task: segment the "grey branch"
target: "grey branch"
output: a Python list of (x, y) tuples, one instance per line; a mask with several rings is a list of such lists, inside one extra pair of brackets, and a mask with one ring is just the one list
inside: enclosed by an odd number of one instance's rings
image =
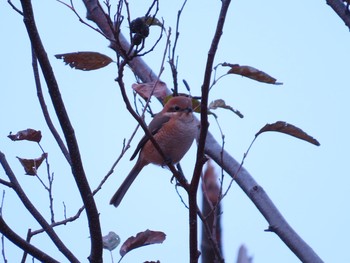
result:
[(326, 0), (327, 4), (333, 9), (344, 22), (346, 26), (350, 29), (350, 13), (348, 4), (344, 4), (348, 1), (334, 0)]
[[(221, 154), (222, 148), (210, 132), (208, 132), (205, 147), (205, 153), (213, 159), (217, 163), (232, 177), (237, 176), (236, 182), (248, 196), (268, 222), (269, 226), (268, 230), (276, 233), (282, 240), (295, 254), (303, 263), (319, 263), (323, 262), (313, 250), (290, 226), (283, 217), (269, 197), (263, 189), (254, 179), (247, 170), (242, 167), (239, 169), (240, 165), (230, 154), (225, 151)], [(83, 0), (87, 10), (87, 18), (95, 22), (102, 31), (109, 39), (113, 39), (113, 31), (110, 26), (110, 22), (104, 12), (98, 1), (99, 0)], [(134, 58), (129, 65), (135, 74), (144, 82), (148, 82), (156, 80), (156, 76), (141, 58)], [(119, 42), (124, 50), (129, 50), (129, 45), (121, 33), (119, 35)], [(112, 41), (110, 47), (118, 51), (115, 45), (116, 41)], [(239, 175), (235, 174), (239, 170)]]

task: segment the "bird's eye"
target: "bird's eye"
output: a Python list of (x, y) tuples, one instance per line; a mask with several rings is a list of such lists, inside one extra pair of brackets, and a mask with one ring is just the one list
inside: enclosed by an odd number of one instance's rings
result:
[(176, 105), (175, 107), (174, 105), (174, 110), (177, 111), (181, 110), (180, 109), (180, 107)]

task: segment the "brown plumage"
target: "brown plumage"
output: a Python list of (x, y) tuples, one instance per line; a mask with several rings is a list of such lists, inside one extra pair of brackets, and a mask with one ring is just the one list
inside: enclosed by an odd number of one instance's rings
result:
[[(181, 96), (171, 98), (168, 102), (167, 102), (162, 111), (155, 116), (148, 126), (149, 131), (150, 131), (159, 145), (167, 159), (174, 164), (178, 163), (190, 148), (198, 132), (198, 123), (192, 113), (192, 102), (191, 98)], [(112, 198), (110, 203), (117, 207), (120, 203), (132, 183), (143, 168), (145, 166), (149, 164), (164, 165), (165, 163), (163, 158), (146, 135), (141, 140), (131, 158), (131, 160), (135, 158), (139, 151), (140, 153), (136, 163), (126, 178)]]

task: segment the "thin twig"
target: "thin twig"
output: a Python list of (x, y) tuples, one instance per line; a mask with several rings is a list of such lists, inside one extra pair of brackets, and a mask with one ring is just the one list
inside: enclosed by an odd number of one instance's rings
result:
[[(40, 250), (36, 247), (32, 245), (15, 233), (6, 223), (3, 218), (3, 217), (0, 216), (0, 232), (8, 239), (13, 243), (15, 244), (24, 251), (28, 252), (30, 254), (41, 262), (50, 263), (58, 263), (60, 262), (56, 260), (44, 252)], [(79, 261), (74, 261), (77, 262)]]
[(100, 183), (95, 189), (93, 192), (93, 195), (95, 195), (102, 187), (109, 177), (109, 176), (113, 174), (115, 168), (126, 152), (127, 150), (130, 146), (131, 141), (135, 135), (138, 127), (139, 127), (138, 125), (132, 134), (126, 145), (125, 144), (125, 138), (123, 141), (123, 146), (121, 152), (116, 161), (115, 161), (110, 169)]
[(81, 17), (78, 13), (75, 8), (72, 0), (70, 0), (70, 5), (60, 0), (55, 0), (58, 2), (64, 5), (70, 9), (77, 17), (81, 23), (87, 26), (97, 32), (110, 41), (114, 41), (115, 40), (110, 38), (105, 34), (98, 28), (93, 27), (93, 26), (88, 23), (82, 18)]
[[(40, 76), (38, 68), (37, 57), (33, 48), (32, 49), (32, 65), (35, 82), (37, 93), (38, 98), (43, 114), (44, 117), (48, 127), (49, 128), (57, 143), (68, 163), (71, 165), (71, 159), (68, 151), (62, 139), (54, 125), (52, 121), (48, 110), (46, 104), (43, 94), (42, 89), (40, 78)], [(39, 147), (41, 147), (40, 145), (39, 143)]]
[(176, 48), (180, 33), (179, 32), (180, 18), (183, 11), (187, 2), (187, 0), (185, 0), (182, 5), (182, 6), (178, 12), (177, 14), (176, 29), (175, 38), (173, 48), (172, 47), (171, 58), (169, 52), (169, 63), (171, 70), (173, 79), (173, 83), (174, 87), (173, 86), (174, 92), (174, 94), (177, 95), (178, 93), (178, 88), (177, 69), (177, 61), (175, 64), (175, 58)]
[(214, 60), (223, 29), (226, 18), (227, 11), (230, 4), (230, 0), (222, 0), (222, 4), (214, 36), (209, 50), (205, 69), (201, 95), (201, 120), (200, 118), (201, 128), (198, 143), (197, 155), (195, 167), (192, 179), (190, 185), (189, 201), (190, 211), (189, 215), (190, 235), (190, 262), (194, 263), (198, 262), (198, 242), (197, 209), (197, 193), (201, 172), (206, 159), (204, 153), (209, 124), (208, 121), (208, 102), (210, 83)]
[(2, 248), (2, 252), (3, 262), (6, 263), (8, 262), (6, 258), (5, 251), (5, 250), (4, 235), (1, 235), (1, 240)]
[[(31, 229), (29, 228), (27, 232), (27, 235), (26, 240), (29, 244), (32, 237), (31, 233)], [(21, 263), (25, 263), (28, 255), (28, 252), (26, 251), (24, 251), (22, 256)]]
[(223, 257), (217, 242), (216, 243), (216, 239), (213, 237), (213, 233), (212, 230), (209, 225), (206, 219), (199, 209), (198, 207), (197, 210), (197, 214), (201, 220), (205, 230), (206, 235), (209, 241), (210, 242), (214, 252), (217, 260), (221, 263), (224, 263), (225, 261)]
[(4, 215), (3, 214), (3, 210), (5, 195), (5, 190), (3, 190), (2, 198), (1, 202), (0, 211), (0, 216)]
[[(66, 246), (58, 236), (52, 227), (49, 225), (41, 214), (32, 203), (29, 199), (26, 194), (23, 190), (11, 168), (6, 159), (5, 155), (0, 151), (0, 162), (6, 174), (13, 185), (13, 189), (16, 193), (20, 199), (22, 203), (31, 214), (36, 221), (38, 222), (48, 235), (59, 250), (66, 256), (69, 261), (74, 262), (80, 262), (74, 255)], [(6, 223), (2, 221), (5, 232), (8, 229)]]
[(229, 185), (224, 193), (221, 197), (220, 199), (222, 200), (227, 194), (238, 175), (243, 166), (245, 160), (248, 155), (249, 152), (255, 141), (257, 137), (254, 137), (254, 138), (249, 146), (247, 150), (244, 154), (241, 162), (234, 176), (232, 176), (231, 180), (229, 184)]
[[(46, 155), (45, 161), (47, 170), (48, 186), (49, 187), (45, 186), (46, 191), (47, 190), (49, 197), (49, 206), (51, 218), (51, 223), (54, 223), (55, 221), (54, 217), (53, 198), (52, 189), (54, 177), (54, 173), (51, 174), (50, 169), (50, 165), (48, 159), (48, 155)], [(46, 153), (40, 143), (39, 141), (38, 144), (44, 155)], [(38, 176), (37, 177), (40, 179)]]
[(18, 13), (23, 16), (23, 12), (14, 5), (11, 0), (9, 0), (7, 1), (10, 6)]
[[(101, 229), (99, 213), (94, 199), (91, 190), (89, 183), (86, 176), (81, 156), (74, 129), (63, 101), (57, 81), (46, 51), (41, 40), (39, 33), (36, 26), (32, 5), (30, 0), (21, 0), (24, 17), (23, 21), (26, 27), (29, 38), (34, 49), (47, 85), (52, 102), (59, 122), (66, 140), (71, 160), (71, 166), (73, 175), (83, 203), (86, 209), (86, 213), (90, 235), (91, 248), (89, 258), (90, 261), (95, 262), (100, 262), (102, 259), (103, 250)], [(76, 257), (71, 253), (67, 253), (64, 255), (69, 256), (69, 260), (77, 261)], [(71, 252), (64, 246), (60, 245), (65, 252)]]

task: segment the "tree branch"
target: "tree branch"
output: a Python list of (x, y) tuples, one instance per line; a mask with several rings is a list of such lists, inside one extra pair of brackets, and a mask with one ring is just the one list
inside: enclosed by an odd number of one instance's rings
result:
[[(225, 151), (222, 152), (222, 148), (211, 134), (208, 133), (206, 144), (205, 152), (232, 177), (236, 175), (236, 178), (237, 183), (247, 195), (255, 205), (268, 222), (270, 230), (275, 232), (281, 239), (303, 263), (319, 263), (323, 262), (307, 243), (295, 232), (283, 217), (264, 190), (253, 178), (245, 168)], [(236, 171), (240, 171), (238, 175)]]
[(344, 22), (346, 26), (350, 29), (350, 11), (348, 10), (348, 6), (343, 3), (346, 1), (336, 0), (326, 0), (327, 4), (333, 9)]
[(58, 263), (60, 262), (56, 260), (50, 256), (26, 241), (19, 236), (7, 225), (2, 216), (0, 216), (0, 232), (8, 239), (13, 243), (23, 250), (27, 252), (37, 259), (42, 262), (53, 263)]
[[(86, 7), (87, 11), (87, 19), (88, 19), (96, 23), (103, 33), (110, 39), (115, 39), (113, 30), (112, 23), (103, 10), (98, 0), (82, 0)], [(127, 62), (135, 74), (144, 82), (151, 82), (157, 80), (157, 76), (147, 64), (143, 61), (141, 57), (136, 57)], [(120, 54), (123, 54), (120, 49), (125, 50), (130, 50), (130, 45), (124, 36), (121, 33), (117, 35), (119, 37), (117, 46), (115, 41), (110, 43), (110, 47), (116, 51)], [(118, 48), (119, 44), (120, 48)]]
[(51, 239), (57, 247), (66, 257), (70, 262), (80, 262), (65, 245), (57, 235), (51, 226), (47, 222), (40, 213), (31, 202), (21, 187), (8, 163), (4, 154), (0, 150), (0, 162), (12, 185), (13, 190), (14, 190), (20, 199), (23, 204), (36, 220), (46, 232)]
[(205, 152), (206, 139), (208, 131), (208, 108), (207, 110), (210, 82), (214, 60), (220, 39), (222, 34), (228, 8), (230, 4), (230, 0), (223, 0), (218, 20), (216, 29), (208, 54), (201, 94), (201, 116), (200, 114), (201, 125), (200, 134), (198, 142), (197, 157), (194, 171), (190, 186), (189, 201), (190, 243), (190, 252), (191, 262), (198, 262), (198, 244), (197, 237), (198, 239), (197, 212), (197, 192), (201, 174), (203, 169), (203, 166), (206, 161)]
[[(301, 238), (289, 225), (280, 213), (266, 193), (256, 182), (246, 169), (240, 167), (240, 163), (237, 161), (225, 151), (223, 151), (221, 146), (215, 139), (212, 134), (208, 132), (205, 145), (204, 152), (226, 171), (231, 177), (237, 176), (236, 183), (237, 183), (256, 206), (268, 222), (271, 228), (295, 254), (299, 259), (306, 263), (316, 263), (323, 262), (313, 250)], [(87, 17), (96, 23), (105, 34), (109, 30), (109, 34), (112, 34), (111, 29), (108, 29), (108, 23), (102, 9), (96, 0), (86, 1), (88, 0), (83, 0), (87, 9)], [(135, 58), (129, 65), (138, 77), (145, 82), (156, 79), (156, 77), (145, 63), (140, 58)], [(125, 38), (120, 33), (119, 36), (124, 45)], [(240, 168), (240, 173), (237, 175), (236, 174), (239, 169)], [(124, 50), (128, 50), (127, 46)], [(145, 68), (148, 70), (140, 70)], [(113, 43), (111, 45), (113, 48)]]
[(71, 161), (69, 153), (61, 138), (54, 125), (50, 117), (50, 115), (47, 108), (43, 94), (41, 85), (40, 78), (37, 61), (37, 57), (35, 53), (34, 49), (32, 49), (32, 65), (33, 71), (36, 87), (38, 99), (44, 116), (46, 122), (52, 134), (56, 140), (56, 141), (67, 161), (71, 166)]
[(71, 124), (62, 99), (55, 76), (36, 27), (32, 6), (30, 0), (21, 0), (23, 12), (24, 20), (30, 40), (34, 49), (40, 65), (49, 90), (53, 105), (64, 134), (69, 151), (72, 164), (71, 166), (73, 174), (86, 210), (87, 217), (89, 222), (89, 226), (91, 242), (91, 249), (89, 258), (91, 262), (102, 262), (102, 236), (99, 216), (95, 202), (83, 168), (82, 162), (78, 145), (75, 136), (74, 130)]

